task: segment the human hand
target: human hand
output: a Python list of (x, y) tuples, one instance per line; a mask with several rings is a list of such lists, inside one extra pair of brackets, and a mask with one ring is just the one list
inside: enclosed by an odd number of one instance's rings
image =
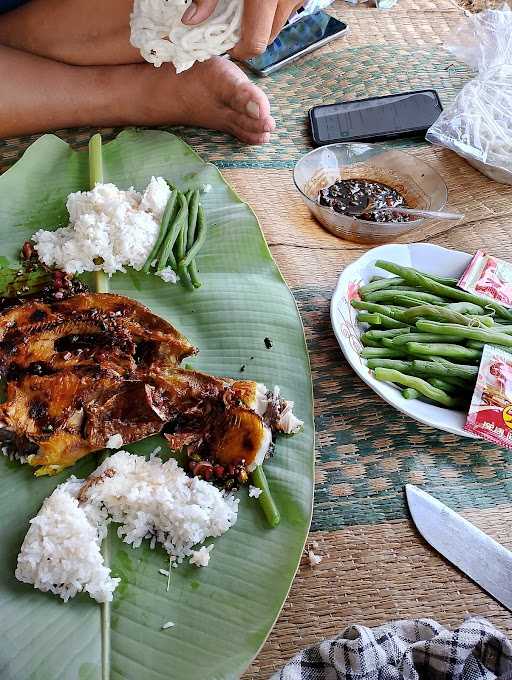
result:
[[(232, 56), (238, 59), (247, 59), (263, 53), (267, 47), (275, 38), (282, 29), (288, 19), (303, 3), (296, 0), (245, 0), (241, 31), (241, 39), (231, 52)], [(195, 0), (187, 9), (182, 19), (183, 23), (189, 25), (196, 25), (206, 20), (216, 8), (219, 0)]]

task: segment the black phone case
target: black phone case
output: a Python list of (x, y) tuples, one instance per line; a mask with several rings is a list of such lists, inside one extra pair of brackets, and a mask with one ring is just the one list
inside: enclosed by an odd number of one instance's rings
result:
[[(388, 133), (384, 133), (380, 135), (368, 136), (366, 135), (324, 140), (319, 139), (317, 132), (316, 119), (316, 111), (338, 105), (345, 102), (338, 102), (334, 104), (319, 105), (310, 109), (308, 113), (312, 138), (315, 146), (322, 146), (334, 143), (367, 142), (374, 142), (385, 141), (402, 137), (413, 136), (426, 132), (428, 128), (423, 127), (405, 129), (398, 132)], [(379, 97), (373, 97), (357, 100), (348, 100), (352, 103), (361, 103), (387, 99), (406, 94), (419, 94), (427, 92), (434, 94), (441, 114), (443, 108), (438, 93), (432, 89), (424, 89), (422, 90), (396, 93)]]

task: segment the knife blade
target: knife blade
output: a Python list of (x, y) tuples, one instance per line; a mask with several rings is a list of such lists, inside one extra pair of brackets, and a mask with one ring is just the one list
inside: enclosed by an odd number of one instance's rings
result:
[(413, 485), (406, 485), (407, 502), (414, 522), (418, 530), (425, 540), (442, 555), (501, 603), (507, 610), (512, 611), (512, 553), (468, 521), (432, 496)]

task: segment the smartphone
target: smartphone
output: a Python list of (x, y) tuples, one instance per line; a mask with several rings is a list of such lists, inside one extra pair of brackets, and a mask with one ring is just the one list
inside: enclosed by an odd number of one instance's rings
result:
[(432, 90), (417, 91), (327, 105), (320, 105), (312, 108), (309, 112), (309, 116), (313, 140), (317, 146), (338, 142), (363, 142), (380, 141), (423, 133), (436, 121), (442, 111), (442, 106), (437, 92)]
[(266, 76), (306, 54), (335, 39), (347, 32), (347, 25), (322, 11), (312, 14), (304, 17), (285, 27), (263, 54), (248, 60), (244, 62), (252, 71), (261, 76)]

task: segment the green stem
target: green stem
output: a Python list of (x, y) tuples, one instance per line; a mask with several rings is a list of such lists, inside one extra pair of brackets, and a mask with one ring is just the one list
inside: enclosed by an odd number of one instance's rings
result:
[(258, 465), (252, 473), (252, 483), (262, 491), (258, 499), (261, 507), (270, 526), (274, 528), (280, 523), (280, 513), (272, 497), (266, 476), (262, 467)]
[[(89, 178), (90, 190), (94, 189), (95, 185), (104, 181), (103, 169), (102, 146), (102, 136), (98, 133), (91, 137), (89, 144)], [(109, 280), (103, 271), (94, 271), (94, 288), (97, 293), (105, 293), (109, 291)]]

